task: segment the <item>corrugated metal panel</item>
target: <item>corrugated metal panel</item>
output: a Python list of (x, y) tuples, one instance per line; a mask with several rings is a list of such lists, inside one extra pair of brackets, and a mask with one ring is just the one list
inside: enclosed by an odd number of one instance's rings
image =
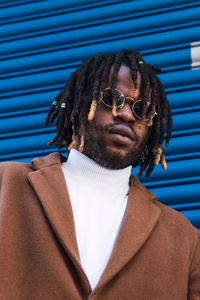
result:
[(66, 1), (52, 1), (1, 1), (0, 6), (1, 10), (0, 31), (1, 41), (0, 56), (1, 60), (0, 113), (0, 161), (10, 160), (29, 161), (36, 156), (42, 156), (57, 149), (47, 147), (46, 143), (54, 136), (55, 126), (45, 128), (44, 123), (45, 116), (52, 99), (63, 86), (70, 74), (79, 64), (85, 58), (95, 55), (99, 52), (119, 51), (125, 48), (141, 51), (147, 61), (162, 68), (164, 72), (160, 76), (166, 88), (174, 117), (174, 127), (173, 136), (170, 147), (166, 151), (168, 163), (168, 169), (165, 173), (159, 166), (148, 180), (143, 179), (144, 184), (159, 196), (160, 201), (179, 210), (189, 218), (196, 227), (200, 228), (200, 159), (200, 105), (199, 101), (200, 91), (200, 29), (199, 22), (200, 10), (199, 1), (174, 0), (154, 1), (89, 1), (84, 0)]

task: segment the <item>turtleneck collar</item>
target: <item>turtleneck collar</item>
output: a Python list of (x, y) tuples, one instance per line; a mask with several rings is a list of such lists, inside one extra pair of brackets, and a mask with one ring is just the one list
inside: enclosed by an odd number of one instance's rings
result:
[(72, 207), (75, 224), (76, 234), (81, 263), (91, 285), (91, 288), (94, 289), (109, 259), (124, 216), (127, 205), (129, 188), (129, 179), (131, 171), (131, 166), (120, 170), (108, 169), (103, 167), (77, 150), (72, 149), (66, 162), (62, 163), (62, 168), (66, 181)]
[(65, 172), (69, 172), (71, 177), (72, 176), (78, 179), (81, 177), (81, 181), (88, 182), (100, 187), (111, 186), (116, 190), (125, 188), (128, 192), (129, 186), (129, 179), (131, 172), (132, 167), (130, 166), (123, 169), (118, 169), (116, 170), (112, 169), (108, 169), (103, 167), (85, 155), (74, 149), (72, 149), (69, 154), (67, 162), (63, 163), (62, 165)]

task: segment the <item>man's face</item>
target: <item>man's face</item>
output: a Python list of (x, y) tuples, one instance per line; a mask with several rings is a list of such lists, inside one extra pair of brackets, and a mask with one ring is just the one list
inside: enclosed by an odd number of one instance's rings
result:
[[(143, 125), (139, 123), (137, 118), (133, 114), (130, 105), (132, 101), (127, 99), (127, 101), (123, 108), (117, 110), (117, 115), (113, 117), (112, 109), (106, 106), (102, 102), (97, 105), (95, 115), (92, 121), (88, 121), (86, 128), (85, 139), (85, 143), (83, 153), (104, 167), (112, 169), (121, 169), (133, 164), (141, 154), (144, 149), (150, 134), (151, 128), (147, 126), (147, 122)], [(130, 69), (126, 66), (122, 65), (119, 70), (117, 81), (116, 89), (120, 90), (126, 97), (134, 98), (136, 100), (141, 99), (140, 96), (141, 76), (138, 72), (137, 86), (137, 90), (133, 83)], [(113, 71), (113, 66), (110, 71), (107, 86), (109, 89), (111, 85), (111, 78)]]

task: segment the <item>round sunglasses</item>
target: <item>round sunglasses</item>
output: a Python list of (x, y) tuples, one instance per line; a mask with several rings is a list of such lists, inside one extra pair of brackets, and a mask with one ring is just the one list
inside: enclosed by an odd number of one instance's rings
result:
[[(130, 97), (125, 97), (125, 96), (120, 90), (116, 89), (114, 91), (114, 95), (116, 102), (116, 108), (122, 109), (125, 104), (125, 100), (128, 99), (132, 100), (133, 103), (131, 104), (130, 105), (133, 113), (136, 118), (141, 119), (142, 113), (142, 100), (136, 100)], [(113, 100), (112, 91), (110, 88), (106, 88), (101, 92), (100, 101), (101, 101), (108, 107), (113, 108)], [(148, 116), (151, 110), (151, 103), (149, 102), (147, 102), (148, 108), (146, 113), (147, 119), (148, 121)], [(152, 117), (152, 118), (156, 115), (157, 115), (156, 111)]]

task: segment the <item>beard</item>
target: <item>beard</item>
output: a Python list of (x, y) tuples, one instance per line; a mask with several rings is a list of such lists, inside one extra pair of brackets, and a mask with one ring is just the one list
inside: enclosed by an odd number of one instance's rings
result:
[(113, 126), (113, 124), (109, 124), (104, 126), (100, 125), (96, 126), (90, 126), (86, 128), (85, 142), (84, 147), (83, 153), (105, 168), (114, 169), (122, 169), (135, 164), (138, 159), (141, 155), (144, 149), (146, 144), (142, 143), (141, 141), (133, 129), (134, 137), (134, 142), (132, 147), (130, 151), (128, 151), (124, 154), (122, 154), (119, 147), (122, 147), (122, 145), (118, 145), (114, 150), (108, 148), (105, 137), (105, 133), (108, 132), (109, 128)]

